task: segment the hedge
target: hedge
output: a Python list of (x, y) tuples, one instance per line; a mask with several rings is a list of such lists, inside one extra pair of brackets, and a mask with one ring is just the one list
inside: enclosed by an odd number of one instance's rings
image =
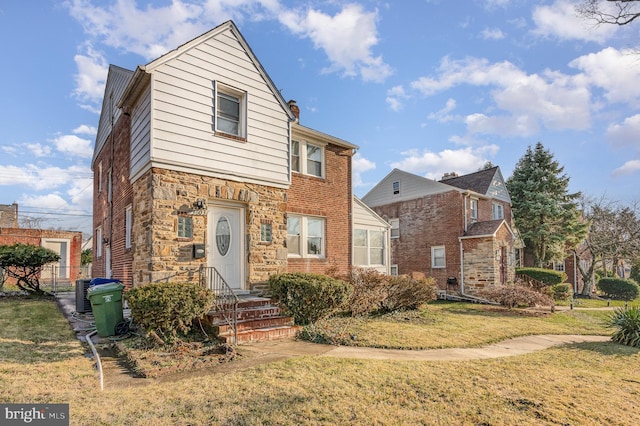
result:
[(608, 297), (612, 299), (627, 300), (627, 301), (636, 299), (640, 294), (640, 289), (638, 285), (635, 281), (629, 279), (611, 278), (602, 278), (597, 283), (597, 288)]
[(556, 284), (560, 284), (566, 282), (567, 278), (566, 273), (558, 271), (542, 268), (525, 267), (523, 268), (516, 268), (516, 274), (520, 274), (525, 275), (551, 286)]
[(323, 275), (308, 273), (284, 273), (271, 276), (269, 280), (269, 290), (272, 296), (277, 299), (286, 312), (294, 317), (296, 324), (306, 325), (327, 317), (342, 308), (351, 296), (353, 289), (349, 283)]

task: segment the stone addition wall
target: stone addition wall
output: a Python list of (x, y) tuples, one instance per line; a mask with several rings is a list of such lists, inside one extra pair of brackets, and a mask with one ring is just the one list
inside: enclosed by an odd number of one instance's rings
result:
[(472, 294), (489, 286), (501, 284), (501, 273), (502, 255), (506, 256), (504, 260), (505, 270), (505, 284), (509, 284), (515, 282), (515, 261), (514, 242), (511, 234), (505, 226), (501, 226), (495, 237), (483, 237), (463, 240), (464, 260), (464, 282), (465, 292)]
[[(177, 227), (178, 217), (193, 209), (194, 203), (199, 199), (204, 199), (209, 207), (217, 203), (226, 204), (231, 203), (245, 208), (246, 252), (246, 289), (267, 281), (270, 275), (286, 271), (287, 265), (286, 236), (286, 189), (237, 182), (182, 172), (153, 168), (133, 184), (134, 216), (133, 231), (135, 252), (133, 257), (134, 285), (163, 281), (185, 282), (198, 280), (200, 266), (206, 263), (206, 258), (194, 259), (192, 255), (193, 244), (207, 244), (207, 234), (210, 230), (206, 215), (191, 214), (193, 221), (193, 239), (177, 238)], [(272, 224), (272, 243), (260, 242), (260, 224)]]

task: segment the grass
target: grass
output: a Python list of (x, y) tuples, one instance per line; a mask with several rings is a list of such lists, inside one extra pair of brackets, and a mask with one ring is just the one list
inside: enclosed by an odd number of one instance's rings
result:
[[(221, 373), (214, 368), (175, 378), (139, 379), (127, 386), (109, 387), (100, 393), (95, 370), (51, 300), (0, 300), (0, 391), (4, 403), (70, 403), (70, 425), (335, 425), (407, 425), (420, 424), (493, 425), (534, 424), (627, 425), (640, 424), (640, 350), (609, 342), (571, 345), (510, 358), (459, 362), (420, 362), (372, 361), (311, 357), (302, 357)], [(422, 324), (423, 334), (430, 334), (429, 321), (437, 325), (436, 312), (457, 323), (499, 320), (499, 314), (477, 314), (471, 306), (443, 304)], [(26, 361), (21, 345), (37, 346), (39, 342), (52, 345), (62, 353), (57, 357), (38, 351)], [(547, 328), (552, 316), (528, 318), (531, 334)], [(484, 328), (469, 334), (494, 333), (492, 328)], [(508, 317), (507, 328), (517, 322), (517, 318)], [(560, 319), (560, 325), (568, 328), (570, 320)]]
[(417, 311), (400, 312), (369, 318), (335, 317), (307, 327), (308, 340), (355, 346), (404, 349), (424, 349), (481, 346), (514, 337), (532, 334), (609, 334), (610, 330), (605, 325), (609, 311), (582, 311), (576, 310), (553, 313), (535, 312), (523, 310), (509, 310), (499, 307), (451, 302), (433, 302)]

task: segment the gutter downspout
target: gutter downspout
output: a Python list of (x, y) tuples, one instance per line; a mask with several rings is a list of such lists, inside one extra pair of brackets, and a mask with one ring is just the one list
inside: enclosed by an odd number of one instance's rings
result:
[(574, 283), (574, 296), (577, 292), (577, 257), (575, 251), (573, 254), (573, 261)]
[(463, 242), (460, 238), (459, 240), (460, 244), (460, 272), (461, 276), (460, 285), (460, 290), (462, 295), (465, 295), (464, 280), (465, 275), (464, 274), (464, 260), (463, 256), (464, 256)]

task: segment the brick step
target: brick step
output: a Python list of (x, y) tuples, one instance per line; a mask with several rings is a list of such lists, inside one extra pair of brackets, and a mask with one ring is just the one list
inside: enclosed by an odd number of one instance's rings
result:
[[(294, 319), (291, 317), (271, 317), (273, 318), (257, 319), (245, 320), (237, 322), (238, 332), (256, 329), (262, 329), (271, 327), (290, 326), (294, 325)], [(225, 323), (217, 326), (218, 335), (232, 332), (231, 326)]]
[[(266, 306), (278, 306), (271, 298), (257, 297), (253, 296), (251, 297), (240, 297), (238, 303), (238, 310), (247, 308), (252, 308)], [(214, 307), (210, 313), (217, 311), (215, 310), (230, 311), (233, 309), (233, 304), (224, 304), (220, 307)]]
[[(264, 305), (250, 308), (238, 308), (236, 315), (238, 321), (276, 317), (280, 316), (281, 311), (279, 307), (271, 305)], [(233, 315), (233, 311), (231, 310), (222, 312), (218, 311), (210, 311), (207, 316), (212, 325), (216, 325), (225, 321), (225, 315), (229, 317)]]
[[(237, 337), (238, 339), (238, 343), (243, 343), (274, 340), (282, 338), (293, 337), (303, 328), (300, 326), (278, 326), (276, 327), (269, 327), (243, 331), (238, 333)], [(228, 344), (233, 344), (234, 337), (232, 332), (230, 332), (218, 335), (219, 339)]]

